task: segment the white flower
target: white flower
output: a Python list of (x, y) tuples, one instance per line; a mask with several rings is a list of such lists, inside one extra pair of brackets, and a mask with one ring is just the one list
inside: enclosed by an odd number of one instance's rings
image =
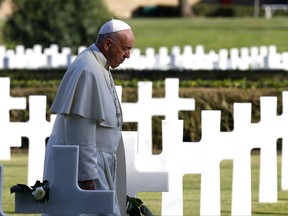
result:
[(46, 193), (44, 189), (42, 188), (44, 187), (38, 187), (35, 189), (36, 190), (32, 192), (32, 194), (36, 200), (40, 200), (44, 197)]

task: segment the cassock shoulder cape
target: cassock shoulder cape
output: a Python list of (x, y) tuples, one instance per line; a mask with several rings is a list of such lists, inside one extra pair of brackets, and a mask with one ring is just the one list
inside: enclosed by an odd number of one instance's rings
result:
[(51, 108), (51, 113), (64, 114), (77, 114), (85, 118), (96, 120), (103, 126), (110, 127), (116, 127), (117, 123), (115, 106), (110, 91), (108, 82), (109, 82), (108, 72), (105, 66), (106, 62), (102, 60), (97, 51), (93, 51), (97, 58), (97, 60), (89, 48), (88, 48), (81, 53), (79, 55), (71, 65), (65, 74), (60, 85), (57, 93)]

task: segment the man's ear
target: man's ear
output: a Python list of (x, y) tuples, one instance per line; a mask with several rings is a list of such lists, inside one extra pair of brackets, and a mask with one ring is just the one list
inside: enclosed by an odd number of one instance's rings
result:
[(107, 38), (104, 43), (104, 47), (105, 49), (109, 49), (110, 45), (111, 47), (112, 42), (113, 42), (111, 38)]

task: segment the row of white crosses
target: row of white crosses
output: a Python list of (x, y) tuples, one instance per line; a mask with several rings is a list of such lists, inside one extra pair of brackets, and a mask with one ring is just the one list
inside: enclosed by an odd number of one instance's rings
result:
[[(172, 69), (181, 70), (185, 69), (192, 70), (233, 70), (237, 69), (241, 70), (258, 69), (271, 69), (288, 70), (288, 52), (277, 52), (277, 47), (273, 45), (269, 46), (233, 48), (229, 49), (220, 49), (218, 53), (213, 50), (206, 52), (203, 45), (196, 45), (193, 50), (193, 46), (187, 45), (182, 48), (178, 46), (173, 46), (170, 53), (168, 47), (160, 47), (158, 51), (153, 48), (146, 48), (143, 55), (139, 48), (134, 48), (131, 53), (130, 59), (128, 59), (117, 69), (134, 69), (138, 70), (147, 69), (154, 69), (165, 70)], [(13, 69), (18, 69), (29, 68), (33, 69), (40, 68), (67, 68), (76, 57), (72, 52), (71, 48), (67, 47), (60, 48), (57, 44), (52, 44), (49, 48), (44, 48), (40, 45), (35, 45), (31, 48), (26, 49), (23, 45), (19, 45), (14, 49), (8, 49), (4, 46), (0, 46), (0, 69), (6, 68)], [(82, 46), (78, 48), (78, 54), (87, 47)]]
[[(18, 101), (25, 102), (21, 106), (8, 107), (4, 107), (0, 115), (7, 116), (6, 120), (1, 123), (1, 128), (3, 132), (11, 131), (11, 135), (3, 137), (0, 141), (0, 151), (3, 152), (3, 159), (10, 160), (10, 147), (21, 147), (20, 139), (16, 139), (10, 142), (6, 142), (13, 133), (13, 138), (20, 138), (23, 136), (29, 137), (29, 149), (28, 172), (28, 185), (32, 185), (36, 180), (42, 178), (45, 146), (45, 140), (50, 134), (55, 117), (54, 115), (50, 115), (51, 123), (46, 120), (46, 96), (29, 96), (29, 122), (9, 122), (9, 111), (12, 109), (26, 109), (25, 103), (26, 103), (25, 98), (14, 98), (10, 96), (10, 78), (0, 78), (0, 90), (3, 90), (3, 103), (8, 105), (10, 100), (18, 99)], [(157, 173), (153, 172), (138, 172), (133, 161), (127, 160), (127, 166), (134, 167), (134, 173), (129, 169), (130, 177), (128, 180), (128, 193), (131, 194), (136, 193), (142, 190), (147, 191), (167, 191), (168, 177), (167, 173), (159, 172)], [(179, 99), (178, 95), (179, 81), (176, 79), (171, 81), (167, 80), (166, 85), (167, 92), (166, 95), (170, 103), (173, 95), (178, 96), (173, 99)], [(144, 108), (147, 104), (140, 95), (145, 95), (145, 99), (147, 96), (143, 92), (147, 90), (151, 93), (149, 97), (152, 97), (152, 83), (148, 82), (148, 87), (140, 88), (141, 90), (139, 94), (139, 103), (135, 105), (139, 108), (139, 105)], [(134, 174), (141, 174), (148, 180), (141, 188), (137, 187), (138, 184), (133, 181)], [(153, 112), (151, 113), (147, 111), (149, 115), (139, 119), (131, 120), (143, 125), (143, 121), (145, 121), (153, 116)], [(152, 153), (146, 149), (151, 148), (152, 137), (150, 133), (147, 141), (143, 139), (146, 151)], [(137, 146), (128, 145), (126, 149), (127, 155), (135, 152), (132, 150), (137, 150)], [(26, 204), (17, 208), (18, 211), (31, 211), (35, 213), (35, 209), (31, 210)], [(169, 105), (166, 101), (157, 99), (156, 106)], [(132, 104), (127, 103), (128, 111), (124, 102), (123, 104), (123, 112), (128, 113), (129, 107), (134, 108)], [(171, 117), (174, 115), (162, 107), (165, 113), (160, 113), (158, 110), (159, 116), (164, 114)], [(194, 110), (194, 99), (190, 99), (192, 107)], [(121, 88), (117, 87), (117, 91), (121, 96)], [(146, 135), (147, 128), (143, 128), (142, 130)], [(178, 91), (171, 91), (167, 89), (171, 88)], [(38, 133), (40, 124), (41, 128), (41, 133)], [(184, 108), (187, 101), (187, 99), (183, 99), (186, 103), (184, 103)], [(155, 178), (151, 181), (151, 174)], [(156, 179), (159, 184), (154, 184)], [(140, 83), (139, 86), (145, 86)], [(11, 125), (11, 127), (6, 127), (7, 125)], [(186, 105), (187, 109), (190, 107)], [(51, 210), (49, 207), (47, 211)], [(159, 104), (160, 101), (163, 105)], [(142, 134), (141, 137), (145, 137)], [(134, 158), (129, 156), (128, 158)]]
[[(153, 191), (162, 192), (162, 215), (183, 215), (183, 191), (182, 179), (185, 174), (201, 174), (201, 198), (200, 215), (220, 215), (220, 161), (227, 159), (233, 160), (232, 215), (251, 215), (251, 163), (250, 159), (251, 149), (256, 148), (261, 148), (259, 202), (277, 202), (277, 161), (276, 142), (277, 138), (283, 138), (282, 155), (282, 190), (288, 190), (288, 160), (284, 160), (288, 157), (286, 124), (288, 120), (287, 108), (288, 98), (287, 92), (283, 92), (283, 113), (277, 117), (277, 97), (261, 97), (261, 121), (257, 123), (251, 123), (251, 113), (252, 105), (248, 103), (234, 103), (234, 130), (230, 132), (220, 132), (220, 120), (221, 112), (216, 110), (202, 111), (202, 139), (198, 142), (183, 142), (183, 120), (178, 120), (178, 111), (183, 110), (194, 111), (196, 102), (191, 98), (179, 98), (179, 79), (165, 79), (165, 98), (152, 98), (152, 82), (138, 82), (138, 101), (134, 103), (122, 102), (122, 108), (125, 122), (138, 122), (138, 132), (123, 132), (127, 167), (127, 193), (134, 197), (138, 192)], [(10, 97), (10, 78), (0, 78), (0, 129), (1, 133), (0, 140), (0, 160), (10, 160), (10, 147), (21, 147), (21, 137), (29, 137), (28, 184), (33, 185), (36, 180), (42, 179), (45, 144), (45, 140), (50, 134), (55, 117), (51, 114), (50, 121), (46, 121), (46, 96), (29, 96), (29, 122), (10, 122), (9, 111), (13, 109), (26, 109), (26, 98)], [(166, 116), (162, 126), (163, 131), (162, 135), (163, 145), (162, 153), (158, 155), (152, 155), (152, 139), (151, 120), (154, 115)], [(117, 87), (118, 95), (122, 95), (121, 87)]]
[(153, 69), (166, 70), (170, 69), (187, 70), (233, 70), (237, 69), (241, 70), (270, 69), (277, 69), (288, 70), (288, 52), (278, 53), (276, 46), (270, 45), (272, 46), (249, 47), (226, 49), (220, 49), (218, 53), (211, 49), (207, 54), (203, 45), (196, 45), (194, 52), (192, 46), (187, 45), (183, 47), (183, 51), (181, 53), (181, 47), (176, 46), (172, 47), (170, 54), (167, 47), (160, 47), (158, 54), (154, 48), (147, 48), (144, 55), (141, 54), (141, 50), (136, 48), (132, 50), (131, 57), (122, 64), (118, 69), (124, 69), (128, 68), (135, 69)]
[[(67, 68), (76, 57), (76, 55), (73, 55), (71, 48), (67, 47), (60, 48), (57, 44), (51, 44), (48, 48), (44, 48), (40, 45), (35, 44), (32, 48), (26, 48), (22, 45), (18, 45), (13, 49), (7, 49), (4, 45), (0, 46), (0, 68), (3, 69), (7, 68), (10, 69), (20, 69), (27, 68), (31, 69), (44, 68)], [(80, 53), (86, 47), (78, 47), (78, 53)]]

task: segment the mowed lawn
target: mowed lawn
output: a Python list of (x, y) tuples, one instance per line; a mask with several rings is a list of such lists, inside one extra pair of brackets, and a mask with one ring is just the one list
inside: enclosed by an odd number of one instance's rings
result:
[(139, 47), (143, 53), (146, 47), (153, 47), (157, 49), (162, 46), (170, 48), (174, 46), (179, 46), (182, 48), (186, 45), (190, 45), (194, 47), (197, 45), (204, 45), (206, 53), (212, 50), (217, 52), (223, 48), (229, 49), (234, 48), (276, 45), (279, 52), (288, 51), (288, 42), (287, 38), (288, 26), (288, 17), (276, 17), (270, 20), (266, 20), (264, 17), (256, 19), (257, 18), (197, 18), (181, 19), (177, 18), (165, 19), (132, 19), (127, 21), (133, 27), (135, 34), (135, 47)]
[[(223, 48), (227, 49), (244, 47), (276, 45), (279, 52), (288, 51), (288, 42), (287, 38), (288, 26), (288, 16), (284, 17), (274, 17), (270, 20), (265, 19), (264, 17), (256, 18), (251, 17), (239, 18), (156, 18), (134, 18), (126, 20), (134, 30), (135, 38), (135, 47), (140, 48), (143, 53), (147, 47), (157, 48), (164, 46), (170, 49), (174, 46), (179, 46), (182, 48), (186, 45), (190, 45), (194, 47), (197, 45), (204, 45), (206, 53), (212, 50), (217, 52)], [(0, 33), (0, 44), (6, 45), (1, 33)], [(0, 28), (2, 28), (5, 20), (0, 20)], [(93, 42), (87, 40), (87, 44), (81, 44), (86, 46)]]
[[(288, 214), (288, 191), (282, 191), (280, 187), (281, 170), (281, 154), (278, 155), (278, 203), (258, 203), (259, 194), (259, 163), (260, 159), (258, 150), (251, 154), (251, 171), (252, 177), (251, 181), (252, 189), (252, 215), (255, 216), (279, 215), (283, 216)], [(20, 214), (14, 214), (14, 194), (10, 194), (10, 187), (15, 184), (20, 183), (27, 184), (27, 151), (21, 151), (17, 150), (12, 152), (12, 157), (10, 161), (0, 161), (3, 166), (4, 174), (4, 180), (2, 200), (3, 209), (7, 215), (15, 216)], [(200, 205), (200, 186), (201, 178), (200, 174), (191, 175), (193, 174), (183, 176), (183, 189), (184, 215), (199, 215)], [(232, 179), (232, 172), (233, 164), (231, 160), (225, 160), (220, 163), (221, 171), (221, 215), (226, 216), (231, 215)], [(156, 216), (161, 214), (161, 192), (140, 192), (138, 195), (153, 212)], [(141, 180), (134, 180), (137, 181), (141, 182)]]

